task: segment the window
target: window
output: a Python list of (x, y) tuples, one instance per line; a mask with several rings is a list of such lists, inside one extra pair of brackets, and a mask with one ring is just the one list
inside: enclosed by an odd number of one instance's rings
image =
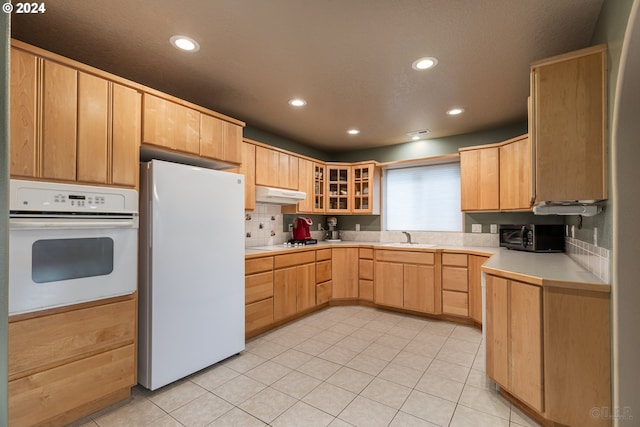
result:
[(395, 169), (385, 170), (384, 200), (384, 229), (389, 230), (442, 231), (462, 231), (462, 216), (460, 202), (460, 162), (441, 164), (425, 165)]

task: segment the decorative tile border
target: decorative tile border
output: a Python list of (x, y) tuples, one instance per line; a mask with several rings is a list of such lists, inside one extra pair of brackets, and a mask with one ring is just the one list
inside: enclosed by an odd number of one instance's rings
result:
[(582, 266), (605, 282), (610, 284), (610, 252), (608, 249), (596, 246), (578, 239), (567, 237), (565, 239), (565, 252), (575, 261)]

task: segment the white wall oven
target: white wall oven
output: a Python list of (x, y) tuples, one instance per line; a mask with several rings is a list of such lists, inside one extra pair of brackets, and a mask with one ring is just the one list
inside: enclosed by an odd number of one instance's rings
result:
[(138, 213), (138, 195), (135, 190), (11, 179), (10, 186), (9, 298), (9, 314), (14, 315), (134, 293), (137, 286)]

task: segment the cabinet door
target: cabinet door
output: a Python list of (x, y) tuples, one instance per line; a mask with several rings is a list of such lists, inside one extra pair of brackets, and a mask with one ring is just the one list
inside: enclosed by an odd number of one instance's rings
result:
[(278, 178), (280, 157), (279, 152), (260, 146), (256, 146), (256, 160), (255, 173), (256, 185), (267, 186), (273, 186), (277, 187), (279, 185)]
[(137, 187), (139, 176), (139, 157), (141, 134), (141, 94), (135, 90), (113, 83), (112, 88), (112, 136), (111, 183), (118, 185)]
[(403, 307), (404, 301), (403, 264), (397, 263), (391, 263), (379, 261), (375, 263), (374, 296), (374, 300), (376, 304), (398, 307)]
[(10, 88), (11, 92), (10, 105), (11, 158), (10, 171), (12, 177), (36, 177), (38, 172), (37, 167), (37, 139), (38, 135), (36, 126), (38, 113), (37, 108), (37, 99), (40, 84), (38, 70), (40, 62), (36, 56), (16, 49), (11, 49), (11, 65)]
[(239, 173), (244, 175), (245, 179), (245, 210), (254, 210), (256, 202), (255, 192), (256, 178), (255, 171), (256, 173), (256, 146), (242, 141), (242, 162), (239, 171)]
[(200, 113), (190, 108), (180, 105), (175, 104), (174, 106), (176, 118), (174, 130), (172, 128), (173, 134), (173, 147), (177, 150), (193, 154), (199, 154), (199, 139), (200, 117)]
[(535, 157), (536, 201), (599, 200), (607, 199), (606, 160), (606, 103), (605, 69), (606, 65), (606, 49), (595, 46), (564, 60), (553, 60), (533, 67), (532, 92)]
[(77, 101), (77, 72), (73, 69), (50, 61), (44, 60), (44, 72), (42, 106), (42, 150), (41, 157), (43, 178), (76, 181), (76, 175)]
[(318, 163), (314, 163), (314, 171), (313, 175), (314, 179), (313, 193), (313, 213), (325, 213), (325, 179), (326, 165)]
[(337, 299), (345, 299), (358, 298), (358, 248), (332, 248), (332, 279), (333, 285), (332, 294), (332, 298)]
[(298, 266), (296, 267), (297, 271), (297, 311), (302, 311), (315, 306), (316, 298), (316, 286), (315, 263)]
[(403, 306), (408, 309), (428, 313), (435, 313), (435, 270), (434, 266), (423, 265), (405, 264), (403, 270), (404, 279), (403, 284), (404, 293), (403, 300)]
[(499, 210), (499, 150), (497, 146), (488, 148), (460, 151), (461, 173), (461, 206), (462, 210)]
[(486, 369), (487, 375), (503, 387), (509, 389), (509, 364), (508, 343), (509, 337), (508, 324), (509, 320), (508, 301), (508, 280), (487, 274), (486, 279), (486, 327)]
[(290, 267), (274, 271), (274, 295), (273, 299), (274, 313), (274, 321), (277, 321), (286, 318), (295, 314), (297, 310), (297, 267)]
[(314, 163), (310, 160), (299, 158), (298, 161), (298, 190), (306, 192), (306, 198), (298, 203), (297, 208), (297, 212), (302, 213), (313, 213), (314, 193)]
[(529, 138), (525, 137), (501, 146), (500, 149), (500, 210), (529, 210), (531, 207), (531, 192), (532, 188), (531, 183), (532, 176), (531, 165), (532, 161), (531, 154), (531, 146)]
[(509, 390), (515, 395), (539, 411), (543, 412), (543, 383), (542, 360), (542, 291), (540, 287), (515, 281), (509, 281), (509, 300), (510, 306), (509, 310), (510, 366), (510, 379)]
[(328, 175), (327, 182), (327, 200), (326, 213), (351, 213), (351, 171), (350, 166), (327, 166), (327, 171)]
[(109, 82), (105, 79), (81, 72), (78, 72), (78, 124), (77, 147), (77, 181), (93, 183), (107, 183), (108, 163), (108, 132), (109, 88)]
[(199, 155), (205, 157), (240, 164), (242, 160), (242, 127), (238, 125), (202, 113), (200, 114), (199, 145)]
[(144, 117), (143, 142), (194, 154), (199, 154), (199, 141), (200, 113), (192, 109), (158, 97), (145, 93), (143, 97), (143, 111)]

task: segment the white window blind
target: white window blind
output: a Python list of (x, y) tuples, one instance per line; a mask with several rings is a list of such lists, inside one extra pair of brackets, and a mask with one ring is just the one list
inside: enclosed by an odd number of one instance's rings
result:
[(386, 230), (445, 231), (462, 231), (462, 216), (460, 204), (460, 163), (450, 163), (385, 170), (385, 181), (384, 220)]

